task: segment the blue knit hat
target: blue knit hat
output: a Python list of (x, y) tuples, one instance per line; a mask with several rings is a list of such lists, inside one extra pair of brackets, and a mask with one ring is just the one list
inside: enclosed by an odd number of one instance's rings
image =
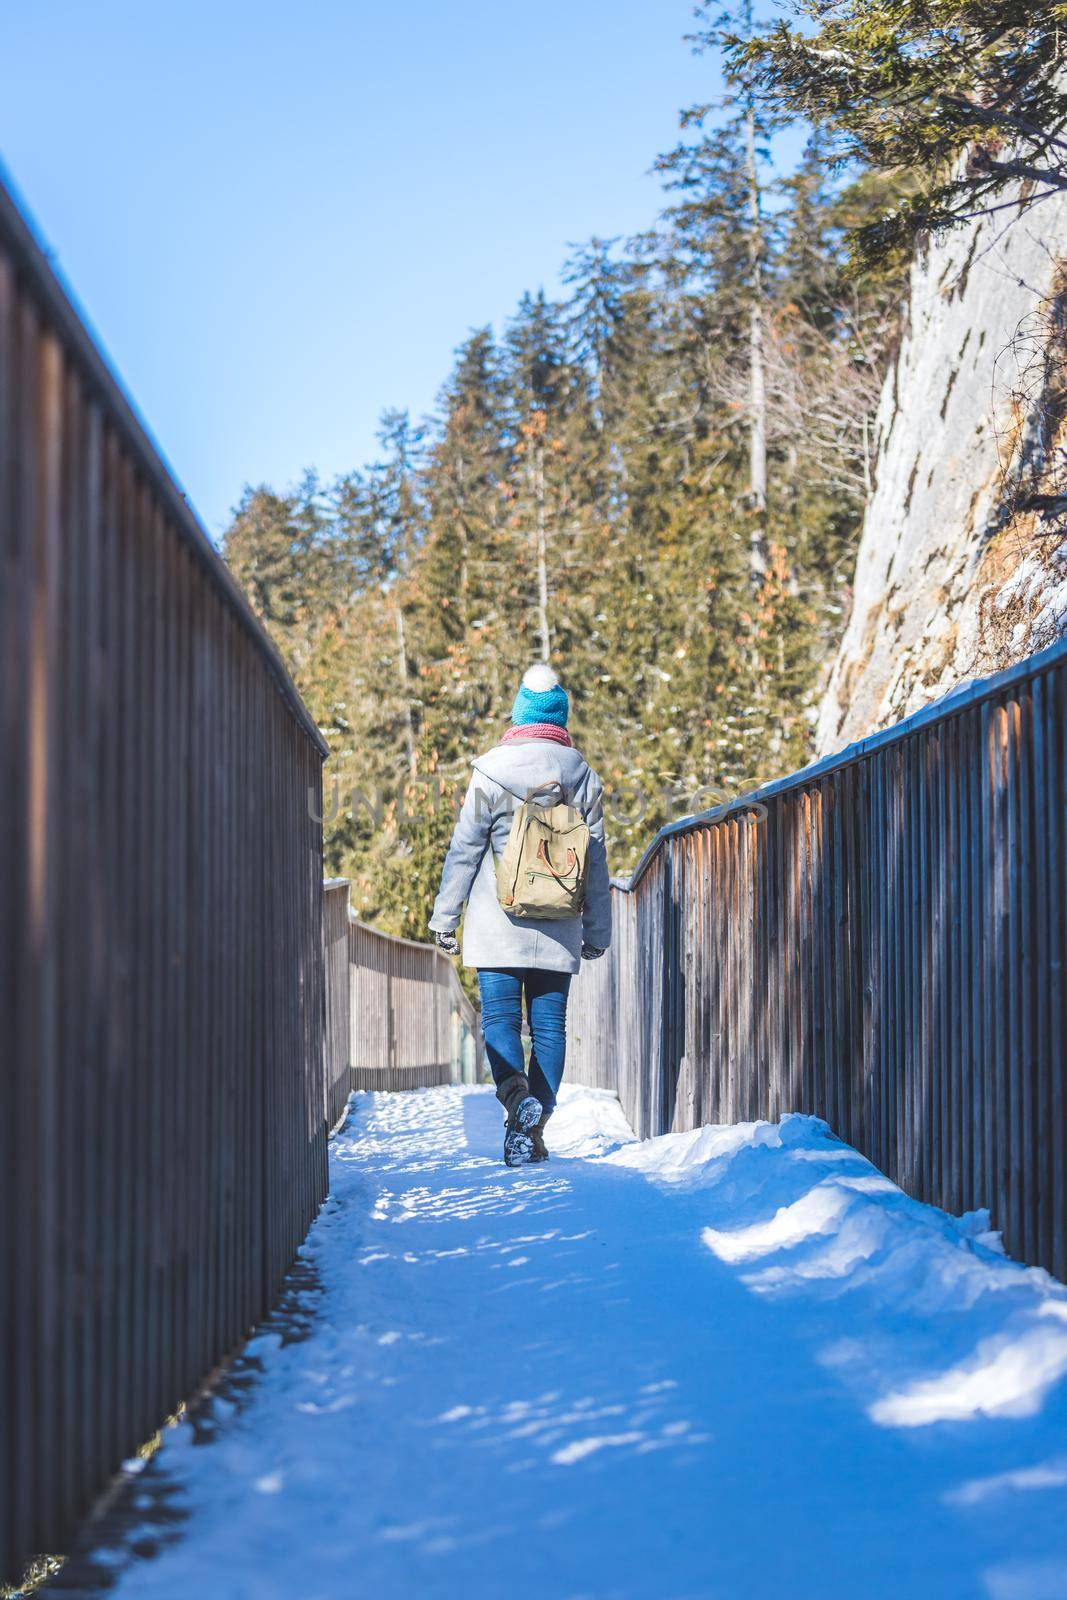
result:
[(552, 668), (545, 663), (538, 663), (526, 670), (512, 708), (511, 720), (514, 725), (526, 725), (540, 723), (554, 724), (560, 727), (566, 727), (569, 713), (568, 697)]

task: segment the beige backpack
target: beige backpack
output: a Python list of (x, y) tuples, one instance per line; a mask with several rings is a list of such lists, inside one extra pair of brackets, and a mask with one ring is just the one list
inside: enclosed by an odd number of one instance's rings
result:
[(544, 806), (527, 799), (515, 811), (507, 844), (496, 865), (498, 901), (509, 916), (542, 920), (561, 920), (581, 916), (585, 901), (590, 833), (587, 825), (576, 808), (562, 803)]

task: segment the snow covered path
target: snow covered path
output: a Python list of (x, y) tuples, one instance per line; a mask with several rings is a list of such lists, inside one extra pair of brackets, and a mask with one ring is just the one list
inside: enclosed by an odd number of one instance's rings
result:
[(137, 1529), (109, 1556), (121, 1600), (347, 1600), (347, 1596), (543, 1600), (877, 1600), (1063, 1599), (1067, 1583), (1067, 1290), (1043, 1273), (1007, 1262), (980, 1236), (981, 1218), (958, 1223), (911, 1201), (812, 1118), (707, 1130), (637, 1144), (610, 1095), (570, 1089), (551, 1128), (554, 1158), (546, 1167), (508, 1171), (499, 1163), (500, 1111), (489, 1090), (445, 1088), (400, 1095), (361, 1095), (332, 1152), (333, 1193), (303, 1252), (321, 1285), (308, 1299), (307, 1337), (286, 1344), (268, 1328), (248, 1352), (263, 1368), (240, 1407), (215, 1400), (211, 1443), (188, 1421), (175, 1426), (136, 1486), (145, 1507), (162, 1484), (183, 1521), (175, 1540), (150, 1559), (132, 1555)]

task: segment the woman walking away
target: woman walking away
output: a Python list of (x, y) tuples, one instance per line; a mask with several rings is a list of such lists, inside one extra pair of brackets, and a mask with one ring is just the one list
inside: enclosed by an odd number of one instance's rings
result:
[[(552, 668), (539, 663), (526, 671), (512, 707), (511, 724), (498, 744), (475, 760), (473, 774), (448, 850), (429, 927), (443, 951), (457, 953), (456, 931), (464, 905), (463, 963), (478, 970), (483, 1036), (498, 1096), (506, 1112), (504, 1159), (510, 1167), (548, 1158), (543, 1129), (554, 1108), (564, 1066), (566, 1005), (571, 978), (584, 960), (601, 956), (610, 943), (611, 915), (604, 833), (601, 781), (574, 746), (566, 730), (570, 703)], [(533, 1045), (527, 1077), (521, 1038), (523, 996)]]

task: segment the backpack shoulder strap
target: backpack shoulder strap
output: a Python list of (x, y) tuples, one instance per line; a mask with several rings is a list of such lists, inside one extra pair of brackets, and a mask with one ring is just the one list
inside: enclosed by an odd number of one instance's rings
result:
[(546, 789), (558, 789), (564, 798), (564, 803), (568, 803), (566, 796), (566, 791), (559, 780), (551, 780), (546, 784), (535, 787), (525, 795), (520, 794), (501, 781), (479, 767), (476, 762), (471, 762), (472, 769), (492, 782), (519, 801), (524, 804), (532, 802), (534, 796)]

